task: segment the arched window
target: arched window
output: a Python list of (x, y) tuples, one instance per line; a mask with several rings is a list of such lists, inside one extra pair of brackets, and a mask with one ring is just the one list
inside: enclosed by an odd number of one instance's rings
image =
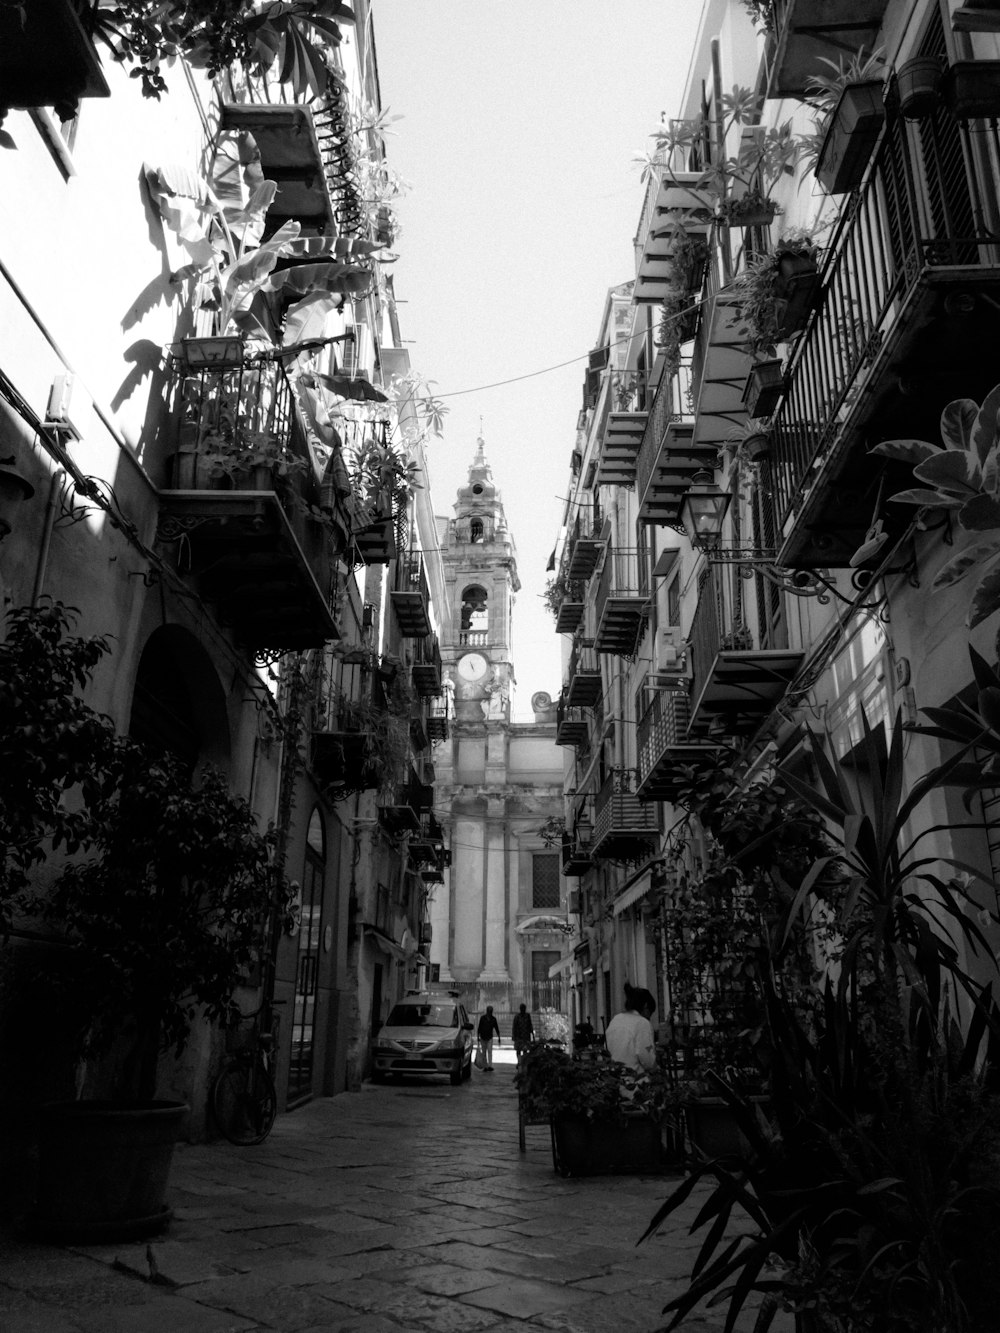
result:
[(463, 590), (461, 609), (461, 630), (463, 634), (471, 633), (485, 635), (488, 630), (489, 620), (487, 590), (479, 585), (472, 585)]
[(482, 543), (484, 539), (484, 527), (483, 520), (479, 518), (473, 518), (470, 523), (470, 542), (475, 544)]

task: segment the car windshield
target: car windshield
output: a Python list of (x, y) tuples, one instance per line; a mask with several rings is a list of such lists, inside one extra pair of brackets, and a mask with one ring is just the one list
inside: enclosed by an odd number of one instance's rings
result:
[(422, 1026), (455, 1027), (459, 1026), (457, 1009), (454, 1005), (419, 1003), (397, 1004), (391, 1012), (388, 1021), (388, 1026)]

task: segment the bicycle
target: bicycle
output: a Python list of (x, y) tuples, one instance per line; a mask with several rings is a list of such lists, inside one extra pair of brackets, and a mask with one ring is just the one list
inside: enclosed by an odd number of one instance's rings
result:
[(278, 1016), (273, 1014), (270, 1032), (261, 1032), (254, 1028), (246, 1035), (246, 1040), (239, 1044), (214, 1081), (211, 1093), (211, 1103), (216, 1123), (227, 1140), (237, 1146), (252, 1146), (262, 1143), (271, 1132), (277, 1113), (277, 1093), (270, 1071), (270, 1059), (276, 1044)]

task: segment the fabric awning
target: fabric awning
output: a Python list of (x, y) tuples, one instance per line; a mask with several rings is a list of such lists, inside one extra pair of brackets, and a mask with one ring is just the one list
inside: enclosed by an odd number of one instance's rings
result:
[(647, 868), (641, 874), (629, 887), (625, 888), (613, 902), (612, 907), (613, 915), (617, 917), (644, 897), (652, 887), (652, 868)]
[(548, 971), (548, 975), (549, 979), (554, 979), (567, 972), (575, 965), (576, 959), (572, 953), (567, 955), (563, 955), (555, 964), (551, 965)]
[(407, 956), (406, 952), (402, 946), (378, 928), (364, 922), (364, 933), (372, 942), (375, 946), (388, 955), (398, 960), (404, 960)]

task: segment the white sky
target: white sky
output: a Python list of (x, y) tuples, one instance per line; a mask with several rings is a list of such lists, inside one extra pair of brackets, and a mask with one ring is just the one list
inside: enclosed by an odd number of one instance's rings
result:
[[(431, 486), (437, 513), (452, 516), (456, 490), (466, 480), (482, 418), (486, 450), (517, 548), (521, 589), (515, 608), (516, 715), (530, 718), (530, 695), (542, 689), (556, 697), (561, 684), (560, 639), (540, 598), (548, 576), (544, 569), (558, 534), (588, 350), (596, 341), (606, 290), (634, 276), (633, 239), (643, 198), (633, 154), (644, 151), (662, 110), (677, 113), (702, 0), (534, 0), (517, 7), (478, 0), (372, 0), (383, 106), (401, 117), (386, 145), (391, 163), (412, 189), (396, 208), (402, 223), (395, 282), (403, 338), (408, 341), (412, 367), (432, 382), (450, 408), (443, 440), (431, 442)], [(481, 387), (573, 360), (569, 366), (498, 388)]]

